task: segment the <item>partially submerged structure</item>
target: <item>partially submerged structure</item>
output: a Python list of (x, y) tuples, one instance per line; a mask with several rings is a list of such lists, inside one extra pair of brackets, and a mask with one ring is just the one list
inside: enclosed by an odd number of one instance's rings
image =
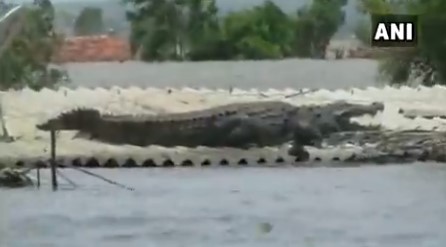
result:
[[(244, 164), (279, 165), (288, 164), (303, 165), (302, 160), (291, 154), (288, 141), (261, 145), (253, 139), (255, 131), (248, 136), (247, 147), (200, 145), (199, 133), (210, 123), (243, 123), (242, 119), (253, 119), (266, 125), (283, 124), (286, 119), (280, 109), (328, 109), (341, 100), (353, 106), (377, 106), (367, 114), (345, 119), (360, 126), (375, 126), (371, 130), (355, 132), (363, 134), (363, 138), (348, 136), (354, 129), (342, 129), (349, 131), (325, 136), (321, 145), (310, 144), (304, 145), (309, 154), (307, 164), (315, 165), (316, 160), (321, 165), (341, 165), (348, 161), (374, 161), (376, 157), (394, 157), (402, 157), (401, 161), (427, 158), (436, 159), (433, 152), (416, 157), (415, 153), (425, 152), (416, 145), (416, 140), (432, 144), (427, 151), (441, 148), (442, 138), (432, 138), (446, 129), (442, 119), (407, 118), (399, 109), (415, 114), (429, 109), (433, 113), (436, 107), (440, 116), (444, 102), (445, 88), (384, 88), (356, 89), (332, 91), (322, 90), (299, 94), (300, 90), (273, 90), (261, 91), (236, 89), (232, 91), (184, 88), (180, 89), (134, 88), (89, 89), (85, 88), (34, 91), (27, 89), (2, 93), (6, 126), (14, 141), (0, 144), (0, 158), (21, 166), (48, 162), (50, 145), (49, 134), (41, 129), (51, 129), (44, 123), (54, 123), (53, 128), (63, 130), (57, 133), (57, 155), (60, 166), (116, 167), (195, 166)], [(90, 113), (100, 125), (87, 129), (76, 126), (80, 120), (92, 121), (83, 117), (81, 113)], [(215, 109), (224, 109), (229, 106), (246, 106), (232, 109), (232, 118)], [(237, 135), (240, 126), (230, 131), (221, 131), (221, 137), (230, 137), (233, 130)], [(326, 116), (342, 115), (342, 110), (331, 109)], [(394, 144), (385, 146), (389, 133), (393, 133)], [(78, 115), (69, 122), (61, 121), (66, 125), (58, 125), (58, 120)], [(145, 145), (137, 145), (140, 140), (153, 140)], [(197, 130), (193, 139), (185, 136)], [(409, 147), (417, 147), (421, 151), (411, 152)], [(375, 134), (377, 125), (384, 131)], [(115, 136), (118, 143), (106, 139)], [(376, 101), (383, 102), (384, 109), (380, 104), (372, 103)], [(318, 126), (316, 121), (308, 126)], [(249, 132), (256, 129), (248, 127)], [(342, 133), (344, 137), (336, 139)], [(267, 106), (284, 106), (272, 108)], [(321, 117), (326, 120), (334, 118)], [(298, 120), (312, 119), (307, 117)], [(65, 130), (72, 125), (70, 130)]]
[[(55, 91), (46, 89), (39, 92), (26, 89), (1, 93), (0, 117), (3, 134), (0, 144), (0, 160), (4, 159), (19, 166), (47, 162), (49, 141), (45, 130), (63, 130), (58, 135), (58, 155), (62, 166), (118, 167), (151, 166), (230, 164), (293, 164), (304, 161), (374, 161), (376, 157), (384, 160), (388, 157), (403, 160), (426, 159), (441, 160), (443, 135), (433, 131), (445, 131), (443, 123), (435, 117), (443, 114), (430, 115), (429, 119), (417, 119), (419, 114), (408, 109), (415, 105), (432, 109), (444, 105), (445, 88), (384, 88), (353, 89), (332, 91), (320, 90), (303, 95), (293, 89), (260, 91), (256, 90), (196, 89), (187, 88), (173, 89), (148, 88), (76, 89), (61, 88)], [(18, 5), (0, 20), (0, 54), (20, 27), (24, 9)], [(422, 128), (430, 132), (407, 132)], [(381, 128), (377, 133), (370, 130), (377, 126)], [(357, 117), (362, 117), (362, 123), (357, 122)], [(293, 145), (290, 149), (287, 145), (290, 140)], [(355, 147), (344, 147), (352, 143)], [(373, 145), (372, 149), (364, 144)], [(412, 112), (409, 118), (407, 112)]]
[(31, 186), (33, 186), (33, 181), (27, 176), (25, 172), (15, 169), (9, 167), (7, 168), (0, 169), (0, 187), (17, 188)]

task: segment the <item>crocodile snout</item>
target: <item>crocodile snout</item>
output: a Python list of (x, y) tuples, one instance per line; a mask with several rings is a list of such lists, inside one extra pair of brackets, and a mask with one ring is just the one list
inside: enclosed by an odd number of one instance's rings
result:
[(381, 102), (374, 102), (368, 105), (351, 105), (346, 109), (342, 111), (339, 115), (342, 117), (356, 117), (364, 115), (374, 115), (384, 110), (384, 104)]

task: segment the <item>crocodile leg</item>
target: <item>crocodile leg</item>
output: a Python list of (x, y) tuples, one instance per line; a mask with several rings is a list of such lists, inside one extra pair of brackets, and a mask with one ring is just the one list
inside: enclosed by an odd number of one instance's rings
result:
[(310, 157), (309, 153), (304, 147), (304, 146), (297, 143), (293, 143), (291, 147), (288, 151), (288, 154), (291, 156), (295, 157), (300, 161), (308, 161)]
[(189, 131), (187, 138), (193, 138), (197, 140), (199, 139), (203, 146), (212, 147), (227, 147), (225, 143), (228, 135), (231, 131), (239, 125), (239, 119), (234, 117), (223, 119), (218, 119), (214, 120), (208, 124), (205, 128), (198, 130), (194, 130), (193, 132)]
[(308, 126), (307, 127), (301, 126), (296, 126), (293, 132), (293, 136), (292, 147), (288, 150), (288, 154), (295, 157), (301, 161), (307, 161), (310, 157), (309, 152), (305, 148), (305, 146), (313, 146), (320, 147), (323, 139), (321, 134), (318, 129), (313, 128)]
[(276, 133), (278, 129), (276, 126), (272, 126), (269, 122), (262, 121), (256, 118), (251, 117), (244, 114), (238, 114), (234, 116), (214, 119), (209, 122), (209, 126), (201, 130), (200, 137), (204, 146), (221, 147), (229, 147), (247, 149), (256, 146), (261, 147), (271, 145), (278, 145), (283, 143), (282, 138)]
[(235, 126), (232, 126), (231, 130), (227, 132), (225, 143), (228, 146), (241, 148), (246, 149), (250, 148), (254, 146), (260, 147), (267, 146), (275, 136), (273, 132), (270, 127), (256, 120), (249, 118), (241, 118)]
[(321, 146), (323, 139), (323, 135), (318, 128), (313, 128), (312, 126), (308, 126), (302, 125), (303, 126), (298, 126), (293, 129), (293, 135), (292, 142), (298, 145), (303, 145), (319, 147)]
[(235, 128), (228, 134), (227, 139), (227, 145), (235, 146), (240, 148), (247, 149), (253, 147), (263, 147), (267, 146), (272, 143), (276, 143), (278, 145), (283, 143), (279, 141), (271, 141), (275, 137), (269, 129), (267, 129), (267, 126), (261, 126), (249, 124), (242, 124)]
[(253, 141), (253, 134), (251, 130), (245, 125), (241, 125), (236, 127), (229, 133), (228, 132), (227, 138), (225, 142), (225, 146), (227, 146), (239, 148), (244, 149), (248, 149), (252, 147)]

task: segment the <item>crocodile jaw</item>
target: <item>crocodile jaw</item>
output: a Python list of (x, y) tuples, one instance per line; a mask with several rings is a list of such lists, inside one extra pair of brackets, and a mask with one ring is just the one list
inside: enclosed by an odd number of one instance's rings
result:
[(366, 105), (349, 104), (339, 111), (335, 112), (335, 114), (339, 117), (345, 118), (349, 118), (356, 117), (364, 115), (375, 115), (380, 112), (384, 111), (384, 104), (380, 102), (373, 102), (372, 104)]

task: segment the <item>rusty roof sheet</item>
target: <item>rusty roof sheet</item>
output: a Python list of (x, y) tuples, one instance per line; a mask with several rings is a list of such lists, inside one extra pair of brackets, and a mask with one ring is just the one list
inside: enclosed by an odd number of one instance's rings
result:
[(57, 53), (53, 60), (55, 63), (74, 62), (96, 62), (105, 61), (109, 62), (116, 61), (125, 61), (131, 59), (130, 47), (128, 41), (115, 37), (104, 35), (100, 35), (98, 36), (80, 36), (66, 39)]

